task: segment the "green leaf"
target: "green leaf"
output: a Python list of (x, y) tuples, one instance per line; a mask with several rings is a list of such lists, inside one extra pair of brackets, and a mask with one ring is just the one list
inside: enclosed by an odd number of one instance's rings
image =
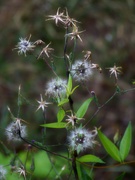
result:
[(68, 97), (73, 94), (73, 93), (78, 87), (79, 86), (74, 87), (72, 91), (72, 76), (69, 74), (68, 84), (66, 88), (67, 93), (67, 97)]
[(69, 75), (69, 76), (67, 88), (70, 93), (72, 89), (72, 78), (70, 74)]
[(89, 106), (89, 105), (93, 99), (93, 97), (88, 99), (81, 105), (81, 106), (78, 110), (76, 114), (77, 117), (79, 118), (83, 118), (83, 117), (85, 114)]
[(63, 100), (59, 102), (58, 106), (61, 106), (69, 102), (69, 99), (63, 99)]
[(99, 129), (98, 131), (98, 135), (102, 144), (109, 155), (115, 160), (119, 162), (121, 162), (120, 154), (118, 149), (113, 142), (108, 139)]
[(73, 92), (80, 86), (78, 85), (74, 87), (70, 94), (70, 95), (74, 93)]
[(62, 122), (57, 122), (55, 123), (50, 123), (41, 125), (42, 127), (53, 128), (65, 128), (66, 127), (66, 123)]
[(57, 114), (57, 121), (60, 122), (62, 121), (65, 115), (65, 111), (61, 108), (60, 108)]
[(93, 179), (89, 176), (91, 175), (90, 170), (89, 168), (85, 166), (78, 162), (76, 163), (77, 165), (77, 170), (79, 177), (80, 180), (91, 180)]
[(120, 143), (120, 153), (122, 161), (124, 161), (127, 156), (129, 152), (131, 147), (132, 135), (132, 127), (130, 122), (129, 121), (128, 127), (127, 127), (125, 132)]
[(78, 162), (87, 162), (100, 163), (104, 163), (104, 161), (102, 161), (99, 157), (92, 155), (86, 155), (82, 156), (76, 160), (80, 161)]

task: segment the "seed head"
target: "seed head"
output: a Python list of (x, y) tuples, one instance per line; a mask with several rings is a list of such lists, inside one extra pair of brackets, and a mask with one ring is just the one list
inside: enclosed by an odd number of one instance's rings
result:
[(83, 61), (77, 60), (79, 61), (76, 61), (74, 65), (73, 64), (71, 72), (75, 80), (79, 82), (88, 80), (92, 75), (92, 71), (91, 64), (87, 61)]
[(20, 40), (16, 46), (16, 48), (13, 48), (18, 50), (18, 54), (24, 54), (26, 57), (26, 53), (30, 51), (33, 51), (35, 47), (34, 43), (30, 42), (30, 39), (31, 35), (28, 40), (26, 38), (22, 38), (18, 39)]
[(78, 128), (78, 129), (73, 130), (68, 138), (69, 142), (69, 146), (73, 152), (74, 151), (76, 150), (79, 154), (79, 152), (83, 151), (88, 148), (92, 148), (96, 141), (94, 141), (96, 134), (97, 136), (97, 132), (98, 131), (94, 130), (90, 132), (85, 129)]
[(26, 126), (21, 124), (22, 123), (18, 120), (14, 122), (13, 122), (10, 124), (9, 125), (6, 129), (6, 134), (9, 141), (21, 141), (20, 135), (20, 133), (22, 137), (25, 137), (27, 133), (26, 132)]
[(0, 180), (6, 180), (5, 175), (7, 174), (7, 170), (1, 165), (0, 166)]
[(53, 79), (52, 81), (48, 82), (46, 90), (46, 95), (48, 95), (56, 98), (59, 97), (65, 96), (66, 92), (66, 84), (67, 84), (66, 80), (60, 79)]

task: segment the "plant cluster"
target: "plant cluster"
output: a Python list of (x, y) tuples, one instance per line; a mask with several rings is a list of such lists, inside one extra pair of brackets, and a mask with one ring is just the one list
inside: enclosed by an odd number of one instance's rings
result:
[[(132, 126), (130, 121), (122, 137), (120, 138), (118, 133), (115, 134), (115, 142), (112, 141), (102, 132), (100, 127), (92, 127), (91, 122), (97, 114), (107, 104), (117, 95), (124, 93), (128, 93), (130, 91), (135, 90), (135, 88), (123, 90), (121, 90), (118, 84), (118, 77), (123, 67), (117, 67), (114, 63), (114, 66), (109, 68), (110, 76), (114, 77), (115, 92), (103, 105), (99, 105), (97, 96), (95, 92), (89, 90), (87, 85), (95, 73), (102, 73), (102, 69), (99, 64), (93, 63), (91, 52), (90, 50), (82, 50), (83, 58), (78, 60), (75, 59), (75, 50), (78, 42), (82, 42), (81, 34), (86, 32), (83, 30), (79, 30), (79, 24), (80, 22), (69, 16), (67, 8), (63, 12), (59, 7), (55, 15), (49, 15), (46, 20), (48, 21), (53, 20), (57, 26), (65, 29), (63, 54), (62, 61), (64, 60), (65, 78), (61, 78), (59, 72), (55, 71), (54, 49), (51, 47), (53, 43), (46, 43), (40, 39), (33, 42), (31, 40), (31, 35), (27, 38), (21, 38), (15, 48), (18, 52), (18, 54), (26, 56), (30, 53), (34, 56), (37, 48), (40, 52), (37, 57), (37, 61), (44, 60), (46, 64), (54, 74), (54, 78), (48, 81), (45, 86), (45, 93), (40, 95), (40, 100), (37, 100), (35, 111), (42, 111), (45, 124), (39, 124), (43, 128), (42, 139), (47, 138), (46, 128), (57, 129), (66, 129), (66, 134), (62, 135), (67, 137), (65, 145), (68, 153), (60, 153), (50, 150), (49, 146), (44, 142), (28, 138), (28, 122), (22, 119), (18, 113), (17, 117), (14, 115), (9, 107), (8, 108), (12, 122), (8, 126), (6, 129), (6, 135), (8, 140), (14, 144), (19, 143), (26, 143), (28, 153), (24, 161), (15, 153), (8, 166), (12, 171), (13, 173), (17, 173), (25, 179), (33, 179), (35, 168), (37, 168), (35, 163), (34, 163), (33, 148), (45, 151), (48, 157), (51, 167), (49, 168), (54, 170), (55, 174), (51, 175), (51, 170), (46, 174), (46, 178), (55, 179), (62, 179), (62, 177), (66, 177), (68, 179), (72, 178), (77, 180), (86, 179), (94, 179), (94, 168), (102, 167), (107, 168), (106, 159), (98, 156), (97, 157), (95, 148), (96, 146), (101, 148), (103, 146), (109, 156), (120, 165), (124, 164), (127, 156), (128, 156), (131, 146), (132, 134)], [(87, 98), (76, 110), (75, 106), (76, 102), (73, 101), (73, 96), (81, 86), (84, 86), (86, 90)], [(57, 107), (57, 113), (54, 122), (48, 122), (47, 115), (47, 109), (52, 105)], [(85, 119), (86, 113), (92, 101), (97, 105), (97, 110), (89, 119)], [(5, 165), (0, 165), (0, 179), (6, 179), (7, 170)], [(59, 169), (51, 158), (51, 156), (60, 158), (65, 160)], [(18, 94), (19, 110), (21, 107), (21, 101), (27, 99), (22, 95), (21, 86), (19, 86)], [(73, 48), (68, 46), (72, 46), (68, 41), (73, 41)], [(125, 177), (123, 171), (119, 178)], [(31, 153), (31, 159), (27, 158), (29, 153)], [(3, 142), (0, 143), (6, 148), (3, 143)], [(100, 163), (100, 166), (96, 165)]]

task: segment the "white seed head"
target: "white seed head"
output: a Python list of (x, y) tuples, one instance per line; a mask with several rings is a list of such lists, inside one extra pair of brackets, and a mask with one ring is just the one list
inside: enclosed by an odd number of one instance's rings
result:
[(0, 180), (5, 180), (6, 179), (5, 176), (7, 174), (7, 170), (1, 165), (0, 166)]
[(24, 54), (26, 57), (26, 53), (29, 51), (33, 51), (35, 46), (34, 43), (33, 43), (29, 41), (30, 37), (28, 40), (25, 38), (21, 38), (18, 40), (20, 40), (16, 46), (17, 47), (14, 49), (18, 49), (18, 54)]
[(19, 135), (20, 132), (21, 134), (22, 135), (20, 136), (25, 137), (27, 133), (26, 132), (26, 126), (21, 124), (18, 124), (17, 122), (13, 122), (10, 124), (9, 125), (6, 129), (6, 134), (9, 141), (21, 141), (21, 139)]
[(73, 64), (71, 72), (73, 76), (74, 79), (79, 82), (85, 81), (89, 79), (92, 75), (93, 74), (92, 70), (91, 65), (88, 61), (81, 61), (79, 60), (74, 63), (76, 64)]
[(60, 95), (60, 97), (65, 95), (66, 91), (66, 84), (67, 84), (66, 80), (58, 79), (53, 79), (52, 81), (48, 82), (47, 86), (46, 87), (46, 95), (48, 95), (54, 97), (59, 97)]
[(94, 143), (94, 139), (97, 133), (95, 130), (94, 130), (90, 132), (85, 129), (78, 128), (78, 129), (73, 130), (68, 138), (69, 142), (69, 147), (72, 148), (70, 149), (74, 151), (75, 149), (79, 154), (79, 152), (84, 150), (88, 148), (92, 148)]

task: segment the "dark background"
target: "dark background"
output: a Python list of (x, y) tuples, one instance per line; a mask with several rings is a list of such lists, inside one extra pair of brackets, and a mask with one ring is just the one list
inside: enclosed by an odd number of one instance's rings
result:
[[(39, 100), (40, 94), (44, 94), (46, 82), (52, 77), (54, 77), (53, 74), (42, 60), (36, 60), (36, 57), (28, 55), (27, 57), (22, 56), (18, 56), (17, 51), (13, 49), (18, 42), (20, 37), (28, 37), (32, 34), (31, 41), (41, 39), (47, 43), (51, 42), (56, 56), (63, 56), (64, 32), (64, 28), (56, 27), (53, 21), (45, 21), (46, 15), (54, 15), (59, 7), (63, 8), (67, 7), (70, 16), (82, 23), (79, 24), (80, 30), (86, 30), (81, 36), (84, 42), (77, 44), (75, 59), (82, 59), (83, 56), (81, 52), (84, 50), (90, 50), (92, 53), (92, 59), (93, 63), (97, 63), (101, 66), (103, 70), (102, 74), (97, 72), (88, 84), (89, 90), (94, 90), (99, 100), (99, 104), (103, 104), (112, 95), (115, 90), (115, 86), (114, 79), (110, 77), (108, 70), (106, 68), (114, 66), (114, 62), (118, 66), (122, 66), (122, 73), (119, 77), (118, 84), (121, 89), (128, 89), (134, 87), (132, 83), (135, 79), (135, 2), (132, 0), (101, 0), (70, 0), (66, 1), (44, 0), (31, 0), (27, 1), (19, 0), (1, 0), (0, 3), (0, 114), (1, 140), (4, 140), (4, 129), (11, 120), (7, 108), (8, 105), (11, 109), (12, 113), (17, 116), (18, 109), (17, 102), (18, 88), (21, 83), (22, 88), (21, 90), (25, 97), (37, 106), (36, 100)], [(135, 94), (133, 90), (131, 92), (117, 96), (107, 105), (102, 109), (87, 128), (93, 129), (94, 124), (98, 127), (102, 125), (102, 131), (112, 139), (118, 128), (122, 135), (130, 120), (133, 126), (133, 132), (134, 134), (135, 108)], [(41, 129), (38, 125), (42, 124), (42, 116), (41, 112), (35, 113), (36, 108), (24, 102), (21, 107), (20, 117), (29, 122), (29, 137), (40, 139), (39, 134)], [(73, 97), (75, 104), (80, 103), (87, 98), (85, 88), (81, 87), (77, 90)], [(95, 170), (95, 175), (97, 179), (103, 175), (103, 179), (108, 179), (108, 175), (116, 170), (104, 169), (106, 170)], [(126, 166), (127, 172), (127, 178), (134, 178), (133, 165)], [(61, 65), (61, 59), (56, 59), (57, 70), (63, 77), (65, 73)], [(49, 117), (49, 121), (56, 121), (54, 107), (48, 110)], [(93, 102), (87, 115), (88, 120), (96, 110), (95, 104)], [(134, 148), (134, 138), (133, 140), (131, 153), (127, 159), (130, 161), (135, 159)], [(62, 135), (57, 133), (56, 138), (57, 140), (62, 141), (66, 139)], [(53, 140), (53, 133), (49, 130), (48, 142)], [(97, 147), (97, 154), (103, 154), (102, 147)], [(21, 151), (22, 147), (17, 151)], [(7, 141), (7, 143), (10, 149), (10, 146)]]

